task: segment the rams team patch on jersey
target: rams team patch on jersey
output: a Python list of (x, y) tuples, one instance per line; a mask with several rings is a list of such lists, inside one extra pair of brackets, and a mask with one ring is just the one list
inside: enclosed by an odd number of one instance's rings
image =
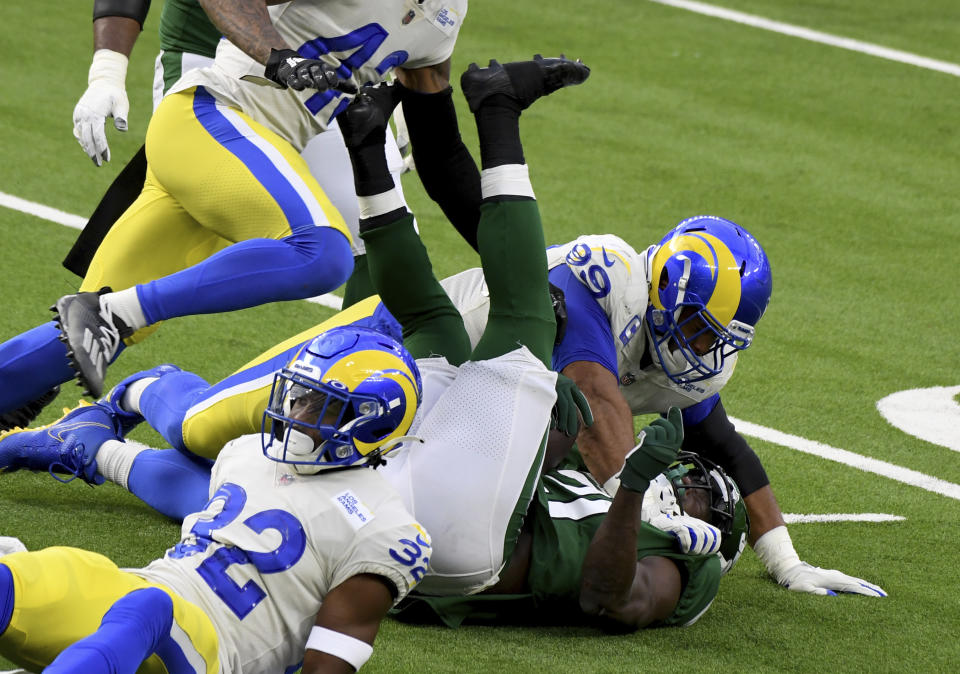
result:
[(447, 36), (452, 35), (458, 27), (460, 20), (460, 16), (453, 8), (441, 6), (432, 19), (432, 24)]
[(351, 490), (345, 490), (331, 499), (338, 509), (345, 517), (355, 531), (360, 529), (374, 519), (374, 515)]

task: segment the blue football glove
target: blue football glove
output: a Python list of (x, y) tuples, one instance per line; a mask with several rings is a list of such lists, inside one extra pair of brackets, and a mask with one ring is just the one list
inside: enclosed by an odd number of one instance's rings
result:
[(675, 460), (683, 441), (683, 423), (680, 408), (670, 407), (666, 418), (658, 418), (642, 430), (638, 437), (639, 442), (626, 456), (624, 465), (619, 474), (620, 486), (629, 490), (642, 493), (647, 489), (649, 482), (665, 469)]

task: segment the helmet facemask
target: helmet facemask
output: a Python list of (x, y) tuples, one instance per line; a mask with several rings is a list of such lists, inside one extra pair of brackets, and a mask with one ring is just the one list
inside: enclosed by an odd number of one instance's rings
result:
[(420, 403), (421, 381), (417, 366), (411, 355), (396, 340), (367, 328), (345, 326), (327, 331), (306, 345), (290, 365), (275, 374), (268, 406), (264, 413), (261, 429), (263, 454), (276, 461), (291, 464), (298, 473), (314, 473), (323, 470), (365, 465), (376, 467), (383, 462), (383, 456), (404, 441)]
[(730, 221), (711, 216), (698, 216), (682, 222), (665, 237), (651, 255), (651, 293), (646, 315), (647, 331), (655, 353), (666, 375), (674, 382), (684, 385), (710, 378), (721, 372), (728, 357), (752, 345), (756, 325), (768, 304), (771, 286), (768, 262), (764, 252), (749, 233)]
[(676, 462), (664, 473), (673, 485), (682, 514), (694, 516), (685, 509), (684, 504), (690, 505), (688, 492), (693, 491), (702, 495), (707, 504), (707, 518), (701, 517), (721, 531), (721, 545), (717, 554), (721, 559), (723, 573), (728, 572), (737, 561), (746, 543), (749, 530), (749, 519), (738, 486), (718, 465), (692, 452), (681, 452)]

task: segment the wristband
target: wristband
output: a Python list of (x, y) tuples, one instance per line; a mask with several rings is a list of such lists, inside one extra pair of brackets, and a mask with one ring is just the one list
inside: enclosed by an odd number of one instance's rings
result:
[(763, 534), (754, 544), (754, 551), (763, 563), (771, 576), (778, 579), (789, 569), (801, 563), (792, 543), (791, 539), (786, 527), (781, 525)]
[(348, 635), (326, 628), (318, 626), (314, 626), (311, 631), (306, 644), (306, 648), (330, 654), (350, 664), (355, 670), (359, 670), (370, 657), (374, 648), (366, 642)]
[(128, 57), (122, 54), (108, 49), (99, 49), (94, 54), (88, 75), (88, 85), (98, 81), (107, 81), (116, 85), (122, 89), (125, 89), (125, 80), (128, 64)]

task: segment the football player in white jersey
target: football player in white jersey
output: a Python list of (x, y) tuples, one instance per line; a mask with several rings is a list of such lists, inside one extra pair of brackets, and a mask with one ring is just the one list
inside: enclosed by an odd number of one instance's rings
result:
[[(267, 9), (261, 0), (203, 0), (206, 13), (231, 42), (221, 41), (222, 58), (184, 90), (167, 95), (148, 129), (149, 180), (143, 193), (98, 247), (78, 293), (58, 301), (59, 325), (49, 322), (0, 345), (0, 381), (16, 381), (31, 370), (29, 385), (0, 386), (0, 412), (40, 409), (29, 405), (78, 372), (83, 386), (92, 394), (99, 394), (107, 366), (123, 347), (146, 337), (160, 320), (186, 314), (224, 311), (271, 301), (316, 295), (340, 285), (350, 273), (351, 261), (363, 263), (361, 240), (353, 249), (342, 218), (296, 152), (307, 139), (326, 126), (349, 99), (340, 92), (395, 72), (401, 85), (411, 141), (417, 146), (420, 175), (428, 191), (474, 247), (480, 197), (479, 172), (459, 136), (449, 83), (449, 57), (466, 12), (466, 0), (392, 0), (383, 3), (295, 1)], [(363, 272), (349, 295), (356, 300), (371, 294)], [(244, 73), (266, 86), (233, 80)], [(278, 270), (294, 268), (302, 271), (285, 275)], [(98, 295), (105, 286), (119, 292)], [(291, 52), (292, 45), (309, 58)]]
[(370, 656), (379, 624), (390, 607), (405, 596), (426, 574), (432, 552), (430, 538), (375, 467), (402, 441), (415, 416), (421, 397), (421, 379), (414, 359), (396, 340), (372, 330), (344, 327), (314, 339), (291, 364), (276, 374), (267, 422), (261, 434), (245, 436), (226, 444), (212, 468), (207, 506), (183, 521), (181, 541), (145, 568), (120, 570), (108, 558), (82, 549), (53, 547), (35, 552), (18, 552), (0, 558), (0, 653), (23, 666), (51, 672), (286, 672), (303, 665), (303, 672), (347, 672), (359, 669)]
[[(496, 586), (506, 562), (511, 558), (539, 478), (554, 400), (555, 374), (546, 368), (556, 335), (556, 322), (548, 287), (542, 230), (519, 139), (518, 123), (521, 110), (542, 95), (585, 79), (589, 71), (581, 64), (562, 59), (539, 60), (467, 70), (461, 82), (477, 119), (483, 168), (485, 202), (479, 230), (481, 257), (489, 284), (491, 305), (486, 330), (473, 348), (460, 315), (431, 272), (425, 249), (414, 231), (412, 218), (391, 189), (360, 199), (371, 215), (360, 226), (368, 245), (374, 281), (385, 304), (403, 327), (406, 347), (416, 356), (424, 379), (424, 402), (410, 432), (421, 446), (395, 456), (382, 470), (434, 534), (430, 573), (422, 580), (423, 593), (434, 596), (469, 596)], [(665, 559), (637, 559), (637, 545), (627, 536), (600, 536), (583, 580), (589, 600), (586, 611), (635, 629), (675, 613), (685, 586), (680, 569)], [(658, 424), (624, 466), (625, 489), (615, 498), (601, 531), (639, 530), (642, 496), (650, 480), (676, 457), (680, 442), (679, 410), (673, 410), (669, 420)], [(6, 435), (6, 446), (50, 443), (49, 437), (61, 436), (74, 455), (78, 474), (89, 468), (110, 474), (120, 443), (108, 440), (115, 419), (100, 405), (80, 408), (46, 430)], [(393, 91), (383, 86), (363, 95), (342, 120), (345, 137), (358, 172), (358, 190), (380, 183), (387, 174), (381, 143)], [(696, 563), (705, 575), (697, 593), (695, 617), (713, 600), (721, 567), (716, 558)], [(298, 453), (293, 438), (285, 438), (285, 456)], [(634, 561), (610, 564), (613, 551)], [(470, 474), (470, 481), (450, 481), (450, 473)], [(152, 379), (181, 381), (176, 371)], [(271, 402), (266, 418), (275, 418), (277, 405)], [(579, 583), (579, 562), (569, 578)], [(146, 382), (145, 395), (159, 383)], [(96, 444), (102, 456), (85, 449)], [(671, 546), (657, 545), (668, 557)], [(83, 425), (100, 424), (96, 433)]]

